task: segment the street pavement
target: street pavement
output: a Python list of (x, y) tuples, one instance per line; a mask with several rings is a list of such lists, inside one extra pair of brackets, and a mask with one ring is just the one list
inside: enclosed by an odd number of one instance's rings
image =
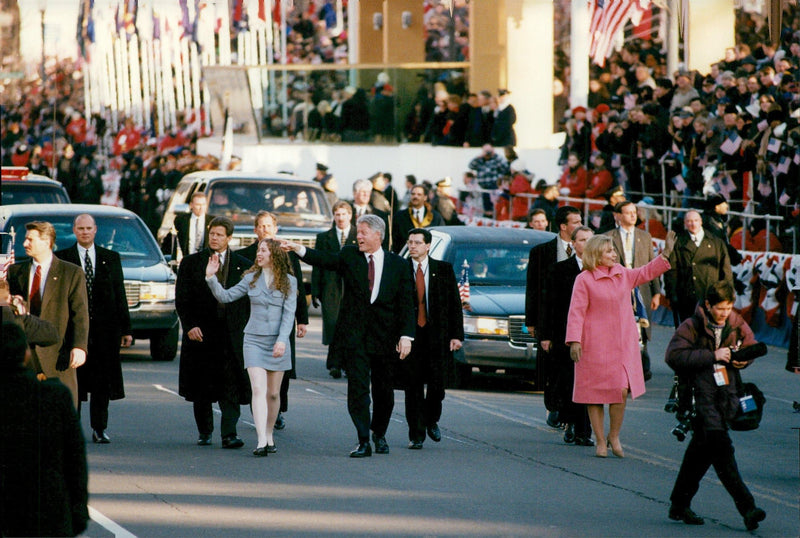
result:
[[(277, 454), (262, 459), (251, 456), (257, 440), (248, 408), (244, 406), (239, 431), (246, 444), (242, 450), (221, 450), (218, 431), (211, 447), (198, 447), (191, 405), (177, 395), (178, 363), (151, 362), (144, 341), (123, 353), (126, 399), (110, 403), (110, 445), (87, 444), (90, 472), (90, 504), (93, 520), (84, 536), (299, 536), (728, 536), (748, 534), (733, 503), (711, 469), (703, 481), (692, 508), (707, 521), (702, 528), (668, 520), (669, 495), (686, 445), (669, 434), (676, 419), (662, 410), (672, 383), (672, 374), (662, 358), (672, 330), (657, 327), (650, 347), (654, 374), (643, 397), (629, 403), (621, 436), (626, 458), (595, 459), (593, 448), (565, 445), (562, 433), (547, 426), (542, 397), (527, 381), (477, 373), (469, 390), (448, 390), (441, 424), (442, 442), (425, 441), (423, 451), (408, 450), (402, 391), (397, 391), (394, 415), (387, 436), (392, 453), (359, 460), (347, 457), (358, 441), (346, 410), (346, 379), (330, 379), (324, 366), (326, 349), (321, 343), (320, 318), (312, 317), (309, 334), (298, 342), (298, 379), (292, 381), (286, 430), (276, 432)], [(800, 414), (793, 413), (792, 400), (800, 398), (800, 377), (784, 371), (786, 350), (771, 347), (769, 356), (757, 360), (742, 376), (760, 386), (767, 398), (762, 426), (754, 432), (731, 432), (741, 473), (767, 517), (754, 536), (799, 536), (798, 465)], [(88, 405), (83, 408), (84, 434), (88, 436)]]

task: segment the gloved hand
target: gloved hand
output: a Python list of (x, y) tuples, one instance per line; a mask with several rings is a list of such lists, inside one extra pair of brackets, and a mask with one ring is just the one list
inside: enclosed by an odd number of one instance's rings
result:
[(665, 245), (663, 250), (661, 254), (668, 260), (674, 248), (676, 241), (676, 234), (674, 230), (669, 231), (665, 240)]
[(318, 308), (320, 305), (320, 301), (318, 297), (312, 296), (312, 305), (314, 308)]

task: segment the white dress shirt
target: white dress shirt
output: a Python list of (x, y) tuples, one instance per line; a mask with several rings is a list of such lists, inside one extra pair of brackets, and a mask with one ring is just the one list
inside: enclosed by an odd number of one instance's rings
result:
[[(379, 293), (380, 286), (383, 266), (384, 264), (384, 250), (380, 248), (370, 255), (373, 255), (374, 273), (373, 287), (370, 302), (371, 304), (375, 302)], [(365, 259), (369, 264), (369, 253), (364, 252)]]
[[(420, 265), (424, 278), (425, 293), (426, 309), (426, 313), (428, 310), (428, 297), (429, 283), (428, 260), (427, 256), (420, 262), (412, 261), (413, 265), (414, 275), (414, 279), (416, 279), (416, 273)], [(416, 282), (415, 284), (415, 292), (416, 290)]]
[(86, 253), (88, 250), (93, 270), (93, 274), (96, 274), (97, 263), (96, 262), (96, 252), (95, 245), (93, 244), (87, 249), (79, 245), (77, 247), (81, 266), (86, 273), (85, 260)]
[(41, 298), (43, 299), (44, 292), (48, 274), (52, 263), (52, 256), (47, 260), (41, 264), (40, 264), (34, 260), (31, 266), (29, 274), (29, 290), (28, 297), (31, 298), (31, 285), (32, 287), (36, 268), (41, 265), (40, 282), (40, 286)]

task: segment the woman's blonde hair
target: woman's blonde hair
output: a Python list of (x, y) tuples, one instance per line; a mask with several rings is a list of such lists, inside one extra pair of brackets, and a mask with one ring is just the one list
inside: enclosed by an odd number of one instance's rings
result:
[[(280, 242), (273, 239), (265, 238), (259, 242), (259, 248), (262, 243), (266, 244), (270, 252), (270, 258), (273, 276), (271, 288), (282, 292), (287, 298), (291, 290), (291, 287), (288, 275), (293, 274), (288, 254), (280, 246)], [(254, 276), (250, 284), (250, 288), (255, 287), (257, 280), (261, 277), (262, 268), (256, 263), (243, 274), (254, 273)]]
[(597, 268), (607, 245), (613, 246), (612, 240), (610, 236), (600, 234), (592, 236), (587, 242), (584, 248), (582, 260), (584, 269), (591, 271)]

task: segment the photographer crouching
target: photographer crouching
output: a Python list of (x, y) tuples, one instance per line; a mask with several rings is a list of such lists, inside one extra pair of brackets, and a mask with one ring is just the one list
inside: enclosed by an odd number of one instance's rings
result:
[(754, 498), (740, 476), (734, 455), (734, 449), (728, 433), (728, 423), (736, 416), (740, 403), (737, 387), (742, 385), (738, 371), (753, 362), (742, 356), (754, 357), (746, 348), (756, 344), (753, 332), (740, 315), (733, 311), (735, 292), (733, 286), (724, 280), (710, 286), (706, 294), (704, 304), (698, 305), (694, 315), (679, 326), (669, 344), (666, 354), (666, 361), (692, 392), (695, 404), (692, 426), (692, 438), (686, 450), (670, 499), (669, 518), (693, 525), (702, 525), (705, 521), (690, 509), (691, 501), (698, 490), (700, 482), (711, 465), (732, 498), (748, 530), (754, 530), (766, 516), (765, 512), (756, 506)]

